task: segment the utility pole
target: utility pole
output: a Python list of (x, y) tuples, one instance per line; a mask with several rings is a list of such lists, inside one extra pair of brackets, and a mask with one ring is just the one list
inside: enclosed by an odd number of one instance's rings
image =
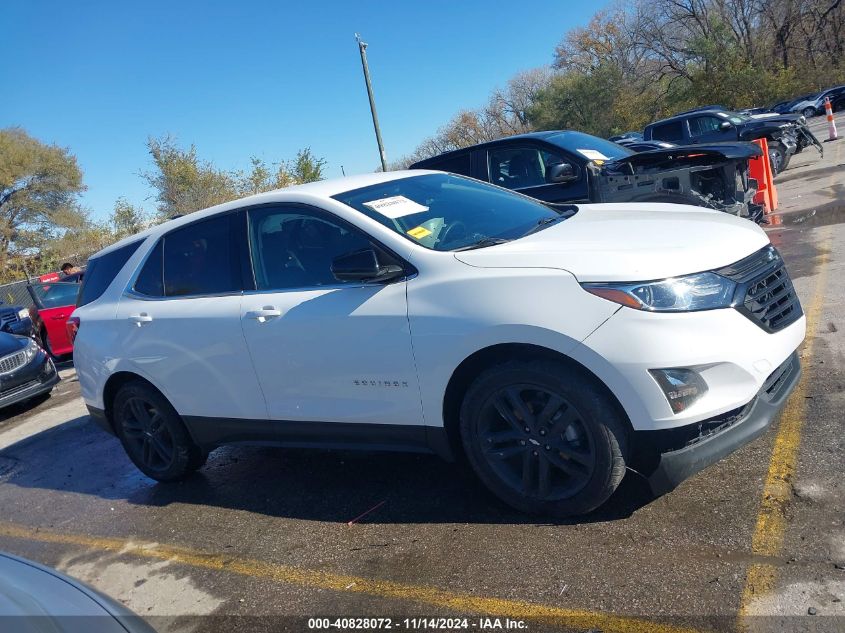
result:
[(355, 37), (358, 44), (366, 86), (373, 122), (382, 168), (385, 173), (387, 171), (386, 162), (386, 157), (381, 136), (372, 88), (366, 55), (367, 44), (361, 40), (360, 35), (356, 33)]

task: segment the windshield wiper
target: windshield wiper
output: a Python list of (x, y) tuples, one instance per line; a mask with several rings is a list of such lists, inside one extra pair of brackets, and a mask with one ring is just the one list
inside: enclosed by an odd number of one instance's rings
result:
[(543, 218), (537, 222), (537, 224), (524, 234), (522, 237), (532, 234), (545, 228), (551, 224), (557, 222), (561, 221), (565, 219), (570, 216), (558, 215), (558, 216)]
[(503, 238), (485, 237), (473, 243), (466, 246), (451, 250), (454, 252), (470, 250), (506, 243), (511, 241)]

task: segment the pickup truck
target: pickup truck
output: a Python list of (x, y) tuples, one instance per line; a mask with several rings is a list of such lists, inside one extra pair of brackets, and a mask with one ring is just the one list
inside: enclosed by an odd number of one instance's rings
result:
[(516, 191), (548, 203), (668, 202), (708, 207), (759, 222), (763, 220), (763, 208), (752, 201), (758, 185), (748, 175), (748, 161), (762, 154), (756, 145), (745, 143), (728, 143), (672, 147), (637, 153), (621, 145), (578, 131), (546, 131), (513, 136), (452, 151), (414, 163), (410, 168), (440, 170), (468, 176)]
[(786, 169), (792, 156), (811, 144), (823, 155), (822, 145), (809, 130), (803, 116), (792, 114), (769, 114), (750, 116), (724, 109), (720, 106), (710, 106), (681, 113), (672, 117), (654, 122), (645, 127), (643, 134), (645, 140), (656, 140), (682, 144), (697, 145), (766, 139), (772, 171), (775, 175)]

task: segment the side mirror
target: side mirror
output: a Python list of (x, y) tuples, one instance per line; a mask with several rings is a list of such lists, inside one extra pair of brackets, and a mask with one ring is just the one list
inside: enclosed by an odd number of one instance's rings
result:
[(719, 129), (724, 132), (730, 130), (733, 126), (731, 122), (728, 121), (724, 121), (720, 124)]
[(578, 179), (578, 176), (573, 165), (567, 162), (560, 163), (554, 164), (549, 167), (549, 174), (550, 182), (555, 183), (563, 183), (572, 182)]
[(373, 281), (387, 281), (403, 275), (404, 271), (401, 266), (393, 265), (379, 265), (378, 256), (373, 248), (366, 248), (339, 256), (333, 259), (331, 267), (332, 274), (339, 281), (358, 281), (362, 282)]

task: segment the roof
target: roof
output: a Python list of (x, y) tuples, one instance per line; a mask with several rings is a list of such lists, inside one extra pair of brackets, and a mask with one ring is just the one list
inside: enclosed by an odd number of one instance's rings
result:
[(547, 130), (508, 136), (445, 152), (423, 159), (412, 164), (410, 169), (421, 167), (434, 160), (440, 161), (440, 160), (466, 152), (482, 149), (504, 142), (518, 141), (524, 139), (529, 139), (550, 141), (554, 139), (565, 142), (566, 136), (575, 134), (582, 135), (593, 136), (586, 133), (575, 130)]
[(97, 255), (104, 254), (154, 234), (158, 234), (197, 220), (240, 207), (287, 201), (301, 201), (305, 198), (320, 198), (327, 199), (338, 194), (381, 183), (435, 172), (428, 170), (402, 170), (389, 172), (378, 172), (325, 180), (282, 188), (242, 198), (201, 210), (169, 220), (123, 239), (98, 252)]

